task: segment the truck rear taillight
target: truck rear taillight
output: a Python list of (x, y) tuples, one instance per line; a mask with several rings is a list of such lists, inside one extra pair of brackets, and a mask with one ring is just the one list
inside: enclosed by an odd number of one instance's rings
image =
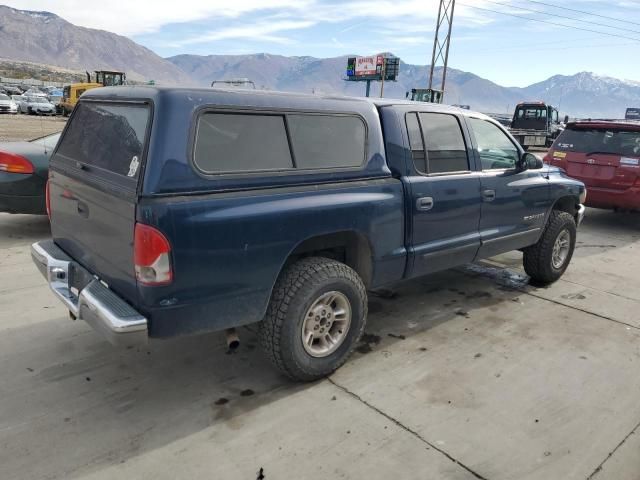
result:
[(170, 254), (171, 250), (170, 244), (164, 235), (154, 227), (136, 222), (134, 234), (134, 260), (136, 276), (137, 281), (141, 284), (149, 286), (165, 285), (171, 283), (173, 276)]
[(32, 163), (27, 159), (19, 155), (7, 152), (0, 152), (0, 171), (12, 173), (16, 173), (29, 174), (34, 173), (34, 168)]

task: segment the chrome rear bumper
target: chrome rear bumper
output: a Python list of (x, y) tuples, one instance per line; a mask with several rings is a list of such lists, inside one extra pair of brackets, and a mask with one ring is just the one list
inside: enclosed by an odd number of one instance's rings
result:
[[(125, 346), (144, 344), (148, 341), (148, 323), (146, 318), (134, 309), (85, 269), (74, 261), (51, 240), (47, 240), (32, 244), (31, 251), (32, 259), (39, 270), (47, 280), (52, 291), (68, 309), (74, 317), (84, 320), (114, 345)], [(77, 287), (70, 285), (73, 278)]]

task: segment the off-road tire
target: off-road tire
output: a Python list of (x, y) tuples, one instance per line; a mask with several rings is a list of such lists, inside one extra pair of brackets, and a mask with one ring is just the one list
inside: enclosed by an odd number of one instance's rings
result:
[[(523, 263), (525, 271), (531, 278), (536, 283), (543, 285), (553, 283), (561, 277), (570, 263), (575, 247), (577, 229), (575, 221), (572, 215), (564, 211), (552, 210), (544, 231), (542, 235), (537, 243), (523, 250)], [(569, 250), (565, 260), (560, 268), (554, 267), (552, 260), (553, 249), (557, 238), (564, 229), (569, 231), (570, 239)]]
[[(287, 267), (280, 275), (275, 285), (265, 318), (259, 325), (259, 336), (263, 348), (272, 363), (289, 378), (299, 381), (311, 381), (327, 376), (344, 364), (353, 351), (365, 328), (367, 313), (367, 295), (365, 287), (359, 275), (348, 266), (340, 262), (322, 257), (310, 257), (299, 260)], [(307, 311), (320, 296), (329, 291), (338, 291), (347, 297), (351, 305), (352, 316), (348, 332), (342, 344), (332, 353), (324, 357), (314, 357), (307, 353), (303, 345), (302, 336), (303, 321)]]

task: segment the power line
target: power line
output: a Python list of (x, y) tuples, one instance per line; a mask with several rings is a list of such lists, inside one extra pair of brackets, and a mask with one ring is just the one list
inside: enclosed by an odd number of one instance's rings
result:
[(594, 48), (603, 48), (627, 46), (637, 46), (637, 43), (633, 42), (628, 42), (626, 43), (602, 44), (570, 45), (568, 46), (555, 46), (536, 48), (538, 45), (536, 44), (522, 45), (518, 47), (507, 47), (491, 49), (482, 49), (482, 51), (472, 50), (456, 50), (456, 53), (466, 52), (470, 53), (473, 52), (476, 56), (480, 55), (481, 56), (486, 53), (491, 54), (502, 51), (516, 51), (522, 49), (526, 49), (527, 53), (541, 51), (554, 51), (575, 49)]
[(561, 27), (571, 29), (589, 32), (607, 36), (615, 37), (640, 42), (640, 38), (631, 37), (617, 34), (579, 27), (533, 18), (520, 15), (512, 14), (495, 10), (480, 7), (460, 2), (460, 4), (470, 8), (488, 12), (522, 19)]
[(528, 12), (540, 14), (558, 18), (565, 19), (588, 24), (624, 31), (640, 34), (640, 31), (601, 23), (593, 21), (579, 19), (574, 17), (550, 13), (540, 10), (531, 9), (497, 1), (491, 0), (484, 0), (491, 3), (503, 6), (509, 7)]
[(608, 16), (603, 15), (595, 13), (571, 8), (552, 4), (539, 1), (535, 0), (520, 0), (522, 1), (526, 1), (530, 3), (538, 4), (555, 8), (574, 12), (598, 17), (616, 21), (636, 25), (640, 25), (640, 23)]

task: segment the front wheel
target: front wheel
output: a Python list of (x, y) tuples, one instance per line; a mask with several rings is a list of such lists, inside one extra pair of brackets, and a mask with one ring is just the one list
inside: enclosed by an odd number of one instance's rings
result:
[(263, 348), (274, 365), (290, 378), (300, 381), (311, 381), (328, 375), (337, 369), (348, 359), (364, 330), (367, 314), (367, 296), (365, 286), (356, 272), (343, 263), (323, 257), (311, 257), (300, 260), (286, 268), (280, 276), (275, 285), (265, 319), (260, 324), (260, 337)]
[(554, 282), (560, 278), (567, 268), (574, 252), (577, 228), (573, 216), (566, 212), (554, 210), (551, 214), (546, 227), (540, 239), (536, 244), (524, 249), (523, 264), (526, 272), (536, 283), (547, 284)]

